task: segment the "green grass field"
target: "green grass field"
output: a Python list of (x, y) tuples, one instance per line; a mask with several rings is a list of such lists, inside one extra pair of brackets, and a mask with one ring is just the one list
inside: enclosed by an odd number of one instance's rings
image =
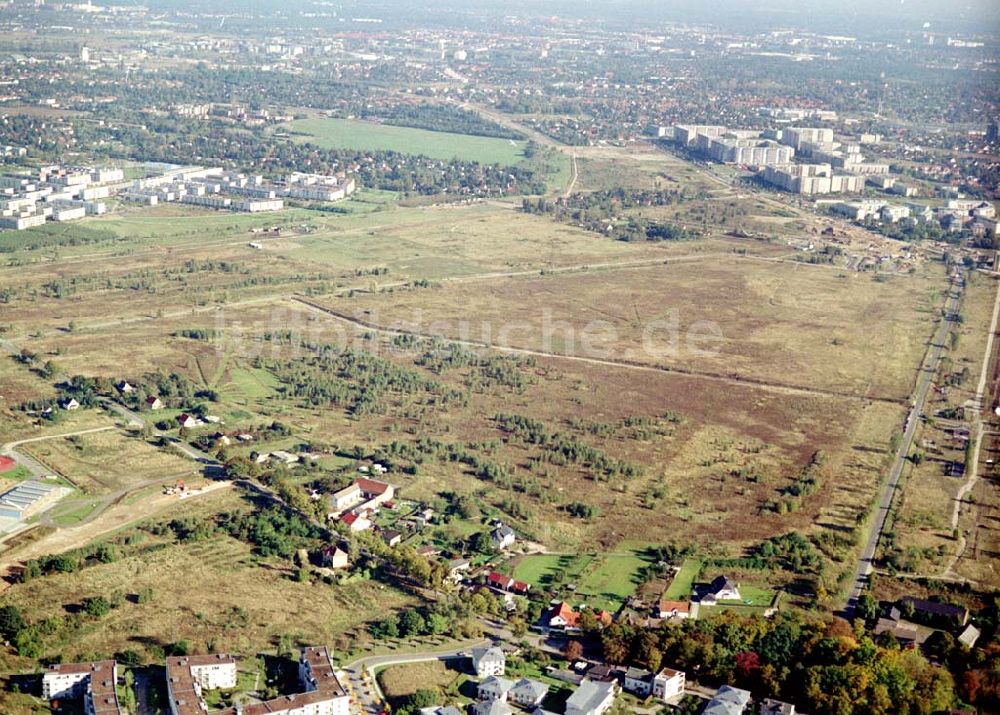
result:
[(766, 607), (770, 606), (774, 599), (775, 593), (772, 588), (740, 584), (739, 589), (742, 599), (739, 601), (720, 601), (720, 605), (739, 605), (757, 607)]
[(60, 508), (53, 510), (52, 517), (52, 521), (58, 525), (65, 527), (75, 525), (87, 518), (99, 505), (101, 501), (100, 499), (88, 499), (80, 503), (79, 501), (68, 502)]
[[(535, 588), (549, 588), (557, 581), (561, 583), (570, 583), (578, 579), (583, 570), (589, 565), (594, 557), (550, 554), (537, 554), (524, 557), (517, 565), (514, 570), (513, 577), (531, 584)], [(561, 573), (563, 578), (558, 578)]]
[[(223, 393), (229, 398), (239, 402), (264, 398), (273, 394), (278, 385), (277, 379), (268, 371), (249, 367), (243, 367), (230, 370), (230, 382), (223, 386)], [(245, 400), (240, 400), (241, 396)]]
[(522, 161), (524, 143), (505, 139), (475, 136), (377, 124), (352, 120), (322, 118), (298, 120), (285, 125), (288, 130), (299, 134), (298, 139), (309, 141), (325, 148), (383, 150), (412, 154), (421, 154), (432, 158), (445, 160), (456, 158), (464, 160), (511, 165)]
[(616, 611), (623, 601), (633, 595), (642, 582), (642, 572), (651, 563), (649, 559), (635, 552), (598, 555), (594, 558), (577, 585), (577, 594), (586, 598), (588, 604), (596, 608), (602, 608)]
[(702, 563), (700, 559), (692, 558), (688, 557), (683, 563), (680, 569), (673, 579), (663, 597), (668, 600), (683, 600), (691, 597), (694, 582), (702, 568)]
[(515, 567), (513, 577), (531, 584), (536, 589), (556, 588), (572, 584), (576, 586), (574, 602), (586, 603), (595, 608), (616, 611), (625, 599), (634, 594), (641, 583), (641, 574), (651, 561), (636, 550), (609, 554), (575, 556), (554, 554), (539, 554), (526, 556)]

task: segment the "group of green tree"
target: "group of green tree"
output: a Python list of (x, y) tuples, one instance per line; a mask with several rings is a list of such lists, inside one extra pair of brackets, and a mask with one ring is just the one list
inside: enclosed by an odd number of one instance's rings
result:
[(414, 104), (405, 104), (394, 102), (375, 103), (367, 103), (350, 114), (369, 120), (377, 120), (391, 125), (411, 127), (435, 131), (518, 140), (524, 139), (524, 135), (485, 118), (473, 111), (450, 105), (424, 103)]
[(814, 493), (819, 487), (822, 474), (822, 467), (826, 460), (825, 454), (821, 451), (816, 451), (806, 465), (795, 478), (791, 484), (781, 489), (778, 498), (768, 503), (768, 508), (778, 513), (792, 512), (798, 509), (801, 504), (802, 500)]
[(534, 199), (522, 198), (522, 212), (549, 215), (556, 220), (574, 225), (624, 241), (670, 241), (691, 240), (701, 236), (699, 230), (672, 222), (644, 218), (640, 215), (624, 213), (630, 209), (649, 207), (660, 207), (683, 202), (688, 198), (683, 190), (638, 190), (619, 188), (597, 192), (578, 193), (552, 200), (544, 198)]
[(493, 419), (499, 429), (507, 435), (507, 439), (514, 439), (524, 444), (537, 446), (542, 450), (544, 461), (555, 464), (578, 464), (584, 466), (594, 474), (594, 478), (600, 481), (622, 478), (630, 479), (640, 475), (642, 471), (639, 466), (611, 456), (603, 451), (562, 432), (551, 430), (540, 420), (522, 415), (498, 413)]
[[(545, 193), (545, 177), (525, 164), (503, 165), (456, 159), (444, 160), (387, 150), (326, 148), (307, 142), (253, 132), (221, 122), (193, 123), (185, 118), (150, 117), (143, 125), (108, 122), (102, 125), (72, 121), (75, 140), (96, 153), (95, 160), (127, 160), (203, 164), (219, 164), (278, 178), (290, 171), (303, 170), (329, 174), (349, 170), (362, 186), (407, 194), (428, 195), (443, 193), (476, 197)], [(31, 130), (45, 134), (44, 121), (29, 122)], [(16, 138), (0, 132), (6, 142)]]
[(267, 367), (282, 384), (280, 390), (287, 396), (309, 406), (337, 405), (346, 408), (349, 413), (358, 416), (385, 413), (393, 400), (405, 396), (418, 399), (430, 406), (464, 402), (467, 398), (463, 393), (389, 360), (361, 350), (320, 349), (315, 355), (293, 360), (267, 362)]
[(955, 681), (948, 669), (930, 663), (918, 650), (901, 650), (892, 636), (874, 638), (862, 629), (852, 629), (845, 621), (804, 617), (795, 612), (784, 612), (773, 618), (747, 617), (725, 612), (717, 616), (673, 624), (651, 630), (616, 624), (604, 629), (598, 636), (606, 661), (615, 664), (633, 664), (655, 671), (666, 665), (696, 674), (701, 684), (730, 684), (748, 689), (757, 697), (772, 697), (795, 703), (801, 710), (820, 715), (848, 715), (859, 712), (868, 715), (927, 715), (950, 707), (956, 700)]
[(431, 342), (417, 359), (416, 364), (426, 368), (437, 374), (444, 374), (454, 369), (470, 368), (465, 380), (465, 385), (479, 393), (493, 387), (504, 387), (521, 393), (536, 380), (526, 371), (537, 364), (533, 356), (518, 356), (497, 354), (485, 350), (475, 351), (457, 344), (438, 340)]

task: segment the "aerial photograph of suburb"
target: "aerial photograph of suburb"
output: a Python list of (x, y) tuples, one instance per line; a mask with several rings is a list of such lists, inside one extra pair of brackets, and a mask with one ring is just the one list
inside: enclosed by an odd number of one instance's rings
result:
[(1000, 0), (0, 0), (0, 715), (1000, 715)]

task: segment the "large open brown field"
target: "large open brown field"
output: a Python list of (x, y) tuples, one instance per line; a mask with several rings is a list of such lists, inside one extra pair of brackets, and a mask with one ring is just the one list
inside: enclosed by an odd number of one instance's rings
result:
[[(833, 267), (767, 260), (789, 255), (781, 244), (714, 238), (691, 242), (636, 245), (616, 241), (497, 204), (396, 209), (355, 216), (295, 215), (315, 228), (266, 241), (264, 251), (247, 248), (248, 229), (262, 221), (195, 213), (186, 222), (167, 215), (148, 226), (130, 218), (111, 219), (104, 226), (120, 237), (114, 260), (73, 247), (56, 264), (69, 293), (27, 298), (16, 293), (10, 313), (20, 344), (56, 360), (66, 374), (135, 378), (152, 371), (175, 371), (220, 394), (216, 410), (234, 426), (279, 417), (293, 425), (299, 438), (343, 445), (377, 445), (418, 433), (452, 444), (504, 436), (491, 418), (498, 412), (530, 415), (558, 431), (575, 421), (612, 424), (631, 416), (681, 415), (671, 434), (646, 437), (580, 435), (581, 439), (642, 469), (626, 482), (598, 482), (581, 466), (535, 465), (538, 455), (524, 445), (505, 442), (493, 456), (554, 499), (525, 499), (528, 517), (514, 517), (543, 542), (564, 546), (595, 538), (608, 542), (646, 537), (649, 511), (693, 539), (734, 549), (794, 527), (808, 530), (820, 517), (850, 519), (874, 493), (879, 471), (935, 317), (941, 275), (932, 267), (883, 281)], [(252, 355), (282, 357), (281, 349), (253, 341), (269, 330), (294, 329), (312, 341), (361, 344), (369, 328), (350, 325), (289, 300), (292, 293), (317, 292), (321, 303), (373, 325), (408, 327), (459, 337), (458, 321), (469, 321), (472, 342), (489, 326), (492, 340), (509, 324), (511, 347), (597, 358), (573, 361), (537, 354), (526, 389), (474, 391), (465, 407), (415, 409), (401, 398), (391, 412), (358, 419), (341, 408), (304, 406), (281, 396), (279, 379), (266, 367), (253, 367)], [(832, 456), (821, 492), (792, 515), (761, 511), (819, 449)], [(504, 489), (471, 478), (454, 464), (439, 464), (403, 485), (414, 496), (429, 498), (445, 488), (484, 494), (496, 506), (504, 501)], [(643, 350), (643, 331), (676, 315), (681, 340), (675, 355)], [(0, 271), (0, 280), (17, 287), (51, 274), (52, 264), (39, 262)], [(591, 522), (572, 519), (561, 510), (563, 495), (582, 494), (605, 516)], [(694, 354), (683, 331), (711, 323), (722, 333), (709, 354)], [(223, 337), (207, 342), (178, 337), (179, 330), (218, 329)], [(391, 360), (428, 376), (412, 354), (391, 354)], [(436, 377), (462, 390), (466, 370)], [(668, 346), (670, 323), (654, 335), (654, 351)], [(21, 367), (8, 368), (18, 381), (35, 379)], [(760, 472), (751, 480), (729, 474), (742, 469)], [(636, 170), (648, 176), (653, 163), (644, 159)], [(555, 326), (546, 344), (543, 319)], [(392, 341), (386, 334), (368, 348)], [(666, 366), (678, 372), (642, 369)]]
[(917, 276), (898, 276), (882, 284), (863, 274), (848, 273), (835, 268), (722, 256), (616, 272), (589, 271), (581, 273), (518, 277), (482, 283), (466, 283), (407, 293), (383, 293), (324, 303), (340, 312), (370, 324), (545, 352), (660, 365), (876, 398), (903, 400), (909, 393), (931, 329), (941, 276), (932, 268)]
[[(52, 398), (59, 382), (73, 375), (142, 381), (149, 373), (175, 373), (191, 383), (204, 409), (226, 421), (182, 435), (190, 440), (217, 430), (258, 434), (252, 446), (233, 444), (223, 456), (304, 448), (327, 454), (318, 466), (291, 472), (294, 485), (344, 483), (358, 454), (387, 462), (403, 498), (442, 507), (447, 497), (468, 496), (479, 516), (438, 526), (419, 538), (455, 544), (495, 516), (513, 525), (520, 535), (548, 550), (592, 553), (667, 543), (695, 544), (705, 557), (740, 558), (766, 539), (793, 532), (812, 537), (829, 565), (824, 577), (831, 593), (852, 568), (856, 537), (881, 483), (943, 295), (945, 267), (929, 262), (907, 272), (859, 273), (841, 262), (811, 265), (785, 241), (802, 232), (814, 237), (822, 223), (781, 215), (761, 197), (733, 198), (728, 215), (713, 208), (733, 193), (725, 178), (648, 151), (626, 166), (629, 184), (646, 188), (692, 184), (704, 195), (676, 209), (705, 223), (705, 236), (691, 241), (626, 243), (502, 203), (401, 207), (384, 196), (356, 197), (357, 211), (336, 215), (298, 209), (269, 217), (233, 217), (203, 212), (126, 213), (86, 223), (90, 243), (75, 243), (69, 230), (20, 246), (0, 269), (0, 289), (8, 289), (3, 337), (54, 364), (56, 376), (0, 356), (0, 441), (116, 425), (104, 410), (84, 409), (49, 425), (16, 408), (25, 401)], [(68, 612), (49, 649), (73, 642), (67, 657), (133, 647), (148, 653), (175, 641), (241, 652), (268, 647), (280, 636), (334, 643), (354, 626), (414, 600), (365, 577), (338, 585), (299, 583), (291, 561), (256, 557), (247, 543), (217, 534), (212, 539), (170, 544), (71, 574), (54, 574), (8, 588), (0, 602), (22, 605), (31, 620)], [(128, 505), (144, 518), (205, 517), (248, 508), (237, 486), (184, 503), (138, 486), (190, 470), (195, 463), (120, 428), (33, 443), (27, 450), (94, 493), (127, 493), (83, 529), (38, 529), (12, 558), (64, 550), (72, 533), (84, 540), (134, 528)], [(152, 602), (126, 602), (100, 620), (77, 619), (72, 612), (87, 596), (154, 589)], [(604, 189), (610, 167), (631, 161), (618, 149), (581, 152), (581, 189)], [(725, 236), (723, 218), (782, 219), (773, 241)], [(967, 309), (969, 340), (956, 346), (954, 360), (973, 360), (983, 311)], [(354, 348), (363, 364), (322, 361), (324, 345)], [(307, 396), (319, 384), (338, 386), (354, 397)], [(251, 249), (252, 230), (273, 225), (283, 230)], [(788, 496), (807, 475), (813, 485), (802, 498)], [(440, 344), (405, 335), (409, 333), (444, 335)], [(262, 428), (277, 421), (287, 430), (270, 436)], [(175, 400), (165, 417), (193, 408)], [(507, 351), (481, 351), (483, 343), (506, 346)], [(232, 626), (235, 605), (249, 610)], [(310, 604), (289, 613), (284, 603)]]
[(36, 442), (25, 446), (24, 450), (59, 473), (69, 475), (82, 490), (95, 495), (130, 489), (146, 481), (190, 474), (196, 471), (192, 462), (171, 451), (163, 450), (143, 440), (117, 430), (108, 430)]

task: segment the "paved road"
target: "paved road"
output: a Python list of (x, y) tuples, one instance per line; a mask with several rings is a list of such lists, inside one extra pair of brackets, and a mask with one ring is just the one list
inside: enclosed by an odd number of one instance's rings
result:
[(371, 656), (359, 659), (342, 668), (348, 677), (348, 683), (354, 712), (375, 715), (384, 711), (384, 696), (379, 687), (374, 673), (374, 669), (388, 666), (435, 661), (446, 661), (464, 659), (469, 649), (490, 645), (492, 641), (487, 638), (466, 641), (460, 644), (441, 651), (428, 651), (404, 654)]
[(879, 498), (877, 511), (871, 525), (869, 535), (858, 563), (852, 586), (843, 614), (845, 618), (852, 619), (859, 597), (867, 586), (873, 568), (873, 559), (890, 510), (898, 483), (909, 453), (941, 355), (947, 333), (951, 324), (950, 319), (956, 313), (964, 282), (964, 273), (957, 281), (950, 284), (943, 316), (932, 338), (919, 374), (902, 436), (886, 482)]
[(30, 456), (9, 446), (5, 445), (0, 448), (0, 453), (11, 458), (21, 466), (25, 467), (29, 471), (33, 477), (38, 478), (52, 474), (53, 470), (48, 468)]
[(134, 675), (134, 691), (136, 698), (136, 704), (137, 712), (133, 715), (156, 715), (152, 708), (148, 705), (150, 688), (149, 675), (146, 668), (134, 668), (132, 671)]

